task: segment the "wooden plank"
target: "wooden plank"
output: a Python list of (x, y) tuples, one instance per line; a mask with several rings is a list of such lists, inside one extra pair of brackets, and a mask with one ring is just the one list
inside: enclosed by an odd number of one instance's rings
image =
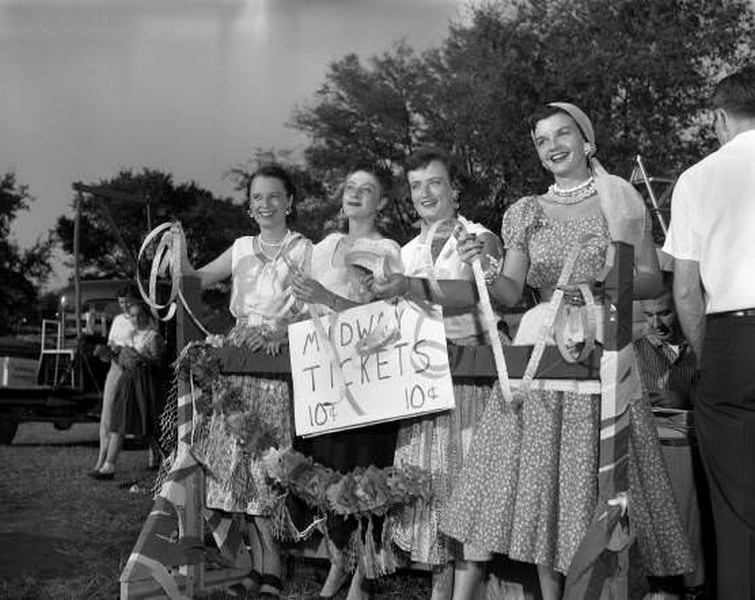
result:
[(134, 194), (111, 189), (103, 186), (97, 186), (87, 185), (80, 182), (75, 182), (71, 187), (76, 191), (80, 193), (86, 193), (103, 198), (118, 200), (133, 203), (144, 204), (146, 200), (145, 196), (141, 194)]
[[(176, 313), (176, 348), (178, 353), (188, 343), (192, 341), (204, 339), (204, 335), (192, 320), (182, 303), (179, 301)], [(184, 297), (196, 316), (196, 307), (201, 307), (201, 284), (199, 277), (191, 275), (181, 275), (179, 284), (182, 290)]]
[[(290, 374), (290, 357), (288, 348), (284, 347), (279, 355), (271, 356), (263, 352), (253, 352), (237, 347), (225, 347), (211, 350), (221, 360), (221, 370), (228, 374), (261, 374), (276, 376), (285, 376)], [(497, 375), (491, 346), (456, 346), (449, 344), (448, 349), (450, 369), (454, 378), (495, 379)], [(584, 363), (565, 363), (556, 347), (546, 347), (535, 378), (558, 379), (594, 380), (599, 378), (601, 350), (597, 348)], [(534, 346), (507, 346), (503, 348), (510, 378), (517, 379), (522, 377)]]

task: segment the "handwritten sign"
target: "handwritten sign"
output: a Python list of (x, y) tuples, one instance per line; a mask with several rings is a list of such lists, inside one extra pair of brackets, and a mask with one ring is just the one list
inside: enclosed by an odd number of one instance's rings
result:
[(436, 306), (415, 304), (400, 300), (396, 303), (380, 301), (321, 317), (318, 326), (314, 319), (289, 325), (289, 343), (294, 394), (295, 429), (298, 436), (311, 436), (454, 408), (454, 399), (441, 308)]

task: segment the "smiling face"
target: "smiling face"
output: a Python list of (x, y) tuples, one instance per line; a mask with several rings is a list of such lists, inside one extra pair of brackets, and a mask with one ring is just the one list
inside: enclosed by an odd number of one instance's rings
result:
[(383, 205), (382, 189), (380, 183), (374, 175), (366, 171), (359, 170), (350, 174), (345, 182), (342, 199), (342, 208), (346, 217), (360, 219), (373, 218)]
[(456, 193), (452, 186), (448, 172), (442, 161), (433, 160), (424, 167), (409, 171), (408, 178), (412, 201), (415, 209), (423, 221), (430, 223), (455, 218), (457, 208)]
[(585, 149), (586, 141), (575, 121), (566, 113), (558, 112), (537, 122), (533, 134), (535, 147), (541, 162), (557, 179), (570, 179), (579, 180), (586, 179), (588, 175), (587, 156)]
[(261, 230), (285, 228), (286, 215), (291, 206), (292, 199), (286, 192), (284, 183), (278, 178), (261, 175), (255, 177), (251, 185), (249, 214), (258, 224)]

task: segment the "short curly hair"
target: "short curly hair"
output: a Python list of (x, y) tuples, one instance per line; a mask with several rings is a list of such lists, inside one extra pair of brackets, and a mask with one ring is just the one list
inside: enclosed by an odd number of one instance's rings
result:
[(722, 109), (731, 114), (738, 117), (755, 118), (755, 64), (751, 64), (723, 78), (716, 84), (713, 95), (712, 103), (715, 108)]

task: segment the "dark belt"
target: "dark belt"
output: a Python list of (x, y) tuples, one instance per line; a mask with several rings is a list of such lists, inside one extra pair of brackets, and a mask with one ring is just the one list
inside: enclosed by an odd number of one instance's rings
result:
[(708, 314), (707, 318), (711, 319), (726, 318), (753, 317), (755, 317), (755, 308), (751, 308), (749, 309), (745, 309), (730, 311), (715, 313)]

